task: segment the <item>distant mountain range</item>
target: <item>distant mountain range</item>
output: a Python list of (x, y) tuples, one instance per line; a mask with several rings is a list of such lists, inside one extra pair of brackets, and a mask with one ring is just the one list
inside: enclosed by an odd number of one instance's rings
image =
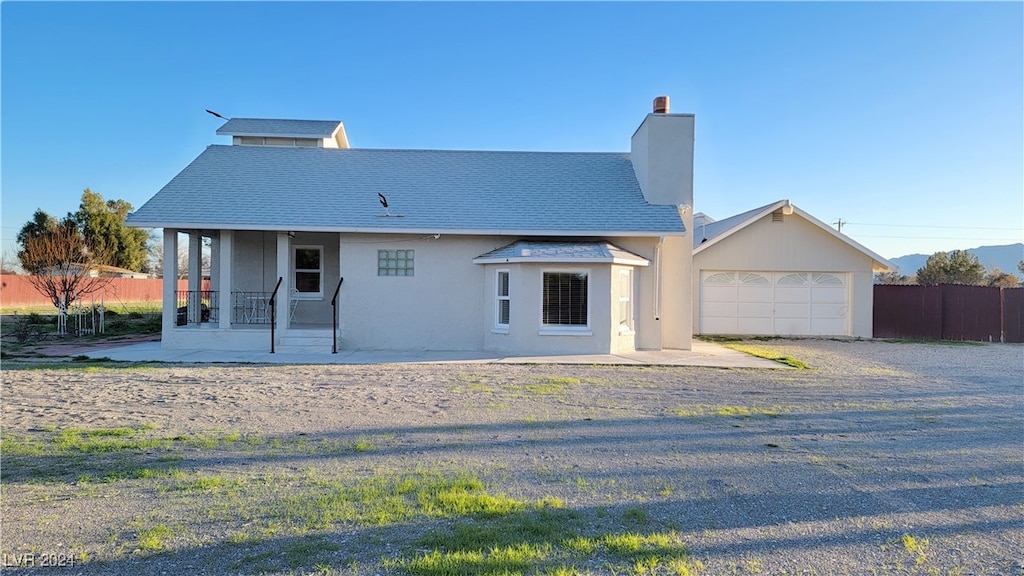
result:
[[(990, 273), (993, 268), (998, 268), (1002, 271), (1021, 275), (1017, 267), (1018, 262), (1024, 258), (1024, 243), (1018, 243), (1010, 245), (984, 246), (965, 250), (978, 257), (979, 261)], [(912, 254), (889, 259), (894, 264), (899, 267), (900, 274), (911, 276), (916, 274), (917, 270), (924, 266), (931, 254)]]

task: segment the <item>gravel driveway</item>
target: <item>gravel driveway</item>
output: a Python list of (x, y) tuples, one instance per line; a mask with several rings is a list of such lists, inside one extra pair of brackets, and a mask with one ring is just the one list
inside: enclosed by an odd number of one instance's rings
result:
[[(61, 555), (74, 560), (58, 574), (293, 573), (400, 574), (409, 568), (398, 561), (430, 549), (428, 536), (465, 521), (455, 516), (376, 525), (344, 520), (298, 534), (271, 514), (277, 503), (334, 482), (360, 481), (424, 471), (472, 475), (490, 491), (523, 502), (557, 501), (575, 535), (608, 533), (671, 534), (685, 547), (688, 571), (701, 574), (1021, 574), (1024, 543), (1024, 346), (994, 344), (936, 344), (817, 340), (770, 340), (750, 343), (806, 362), (808, 370), (730, 370), (688, 367), (524, 365), (184, 366), (3, 371), (2, 563), (9, 566)], [(75, 469), (60, 468), (68, 453), (50, 454), (58, 434), (70, 429), (124, 429), (155, 440), (152, 446), (78, 462)], [(598, 556), (567, 556), (567, 573), (682, 573), (680, 567), (639, 567)], [(280, 554), (315, 536), (317, 544), (304, 560)], [(119, 463), (126, 472), (101, 477), (98, 461)], [(154, 548), (141, 538), (159, 525), (168, 528)], [(552, 568), (540, 561), (521, 570), (531, 574)], [(471, 519), (482, 531), (491, 519)]]

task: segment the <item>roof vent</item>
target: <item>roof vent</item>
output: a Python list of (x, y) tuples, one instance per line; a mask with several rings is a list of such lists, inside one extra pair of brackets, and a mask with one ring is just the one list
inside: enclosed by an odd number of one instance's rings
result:
[(665, 114), (669, 113), (669, 96), (659, 96), (654, 99), (653, 104), (653, 112), (657, 114)]

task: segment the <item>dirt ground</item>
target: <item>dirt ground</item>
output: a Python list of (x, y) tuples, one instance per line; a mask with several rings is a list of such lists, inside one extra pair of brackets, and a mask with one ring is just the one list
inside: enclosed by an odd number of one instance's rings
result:
[[(458, 519), (424, 519), (376, 526), (342, 521), (301, 534), (275, 523), (275, 504), (330, 482), (352, 482), (422, 471), (472, 474), (493, 492), (529, 502), (550, 498), (563, 502), (575, 535), (607, 531), (676, 534), (685, 545), (693, 574), (1021, 574), (1024, 542), (1024, 347), (1017, 345), (811, 340), (773, 340), (752, 343), (807, 362), (808, 370), (725, 370), (712, 368), (532, 365), (196, 366), (111, 367), (80, 363), (25, 369), (6, 361), (2, 375), (3, 480), (1, 561), (12, 573), (36, 571), (24, 559), (71, 558), (73, 566), (52, 569), (59, 574), (264, 573), (404, 573), (385, 559), (412, 556), (428, 547), (421, 537)], [(49, 445), (64, 430), (111, 430), (121, 427), (164, 443), (87, 461), (29, 448)], [(626, 562), (568, 556), (568, 565), (579, 574), (645, 573)], [(147, 549), (140, 536), (161, 525), (167, 529), (159, 548)], [(285, 553), (315, 536), (319, 545), (298, 561)], [(192, 488), (215, 476), (232, 487)], [(550, 567), (540, 562), (519, 571), (541, 574)], [(139, 474), (162, 466), (173, 468), (161, 477)], [(663, 566), (646, 573), (674, 573)]]

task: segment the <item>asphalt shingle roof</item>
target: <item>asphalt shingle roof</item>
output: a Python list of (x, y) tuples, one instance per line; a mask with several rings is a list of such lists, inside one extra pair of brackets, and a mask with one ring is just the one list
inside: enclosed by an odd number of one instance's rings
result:
[(616, 261), (634, 261), (646, 266), (649, 260), (607, 242), (589, 241), (535, 241), (521, 240), (501, 247), (479, 256), (474, 260), (481, 261), (541, 261), (556, 262), (589, 261), (609, 262)]
[[(127, 219), (130, 225), (144, 227), (318, 231), (497, 233), (528, 235), (626, 235), (683, 234), (684, 226), (675, 206), (646, 204), (639, 187), (628, 154), (304, 148), (212, 145)], [(383, 193), (391, 204), (387, 218), (376, 194)]]
[(695, 224), (693, 238), (693, 247), (696, 248), (706, 241), (710, 241), (721, 235), (746, 222), (751, 218), (779, 202), (769, 204), (717, 221), (706, 220), (704, 225)]
[(247, 118), (232, 118), (215, 132), (219, 135), (252, 136), (296, 137), (325, 138), (330, 137), (341, 123), (341, 121), (299, 120)]

